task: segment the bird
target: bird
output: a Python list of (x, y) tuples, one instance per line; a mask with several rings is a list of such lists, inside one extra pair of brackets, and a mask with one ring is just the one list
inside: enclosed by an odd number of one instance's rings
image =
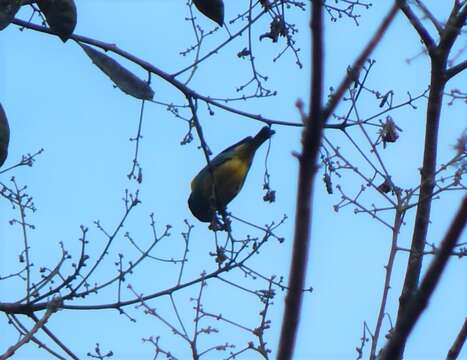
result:
[(194, 177), (191, 183), (191, 193), (188, 200), (189, 207), (193, 215), (202, 222), (213, 222), (215, 219), (215, 214), (218, 210), (223, 211), (227, 205), (232, 201), (242, 188), (256, 152), (259, 147), (276, 132), (269, 127), (265, 126), (253, 137), (249, 136), (225, 149), (220, 153)]
[(194, 4), (200, 12), (209, 18), (217, 23), (222, 27), (224, 24), (224, 5), (223, 0), (193, 0)]

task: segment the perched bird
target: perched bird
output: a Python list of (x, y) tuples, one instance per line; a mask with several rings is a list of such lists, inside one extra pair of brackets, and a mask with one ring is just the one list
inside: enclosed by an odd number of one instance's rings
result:
[(202, 222), (210, 222), (213, 220), (216, 210), (224, 210), (227, 204), (238, 194), (242, 187), (249, 170), (256, 151), (261, 145), (275, 133), (275, 132), (266, 126), (259, 131), (255, 137), (247, 137), (235, 144), (225, 149), (212, 160), (209, 165), (205, 166), (193, 179), (191, 183), (191, 192), (188, 202), (189, 207), (194, 216)]

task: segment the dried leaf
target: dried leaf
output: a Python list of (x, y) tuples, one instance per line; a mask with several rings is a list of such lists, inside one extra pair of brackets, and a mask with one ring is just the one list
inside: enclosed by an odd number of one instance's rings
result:
[(2, 166), (6, 159), (8, 154), (8, 147), (10, 135), (10, 131), (6, 115), (1, 104), (0, 105), (0, 167)]
[(280, 16), (276, 16), (272, 21), (270, 24), (270, 32), (261, 35), (259, 38), (261, 40), (264, 38), (270, 38), (275, 44), (278, 40), (279, 36), (281, 36), (286, 37), (287, 35), (287, 28), (286, 28), (284, 19)]
[(384, 193), (388, 193), (392, 190), (392, 186), (390, 182), (386, 179), (385, 179), (383, 183), (382, 183), (376, 188), (380, 191)]
[(398, 130), (398, 128), (394, 121), (393, 121), (391, 117), (388, 117), (382, 127), (379, 131), (383, 144), (383, 148), (386, 148), (386, 144), (388, 143), (392, 143), (396, 142), (399, 137)]
[(222, 27), (224, 23), (224, 5), (223, 0), (193, 0), (194, 4), (200, 12), (209, 18), (217, 23)]
[(142, 80), (121, 65), (115, 60), (107, 55), (92, 48), (84, 44), (80, 44), (83, 49), (93, 62), (100, 69), (124, 92), (136, 98), (144, 100), (150, 100), (154, 97), (154, 92), (147, 82)]
[(63, 42), (67, 41), (73, 32), (77, 21), (77, 13), (76, 6), (73, 0), (37, 0), (37, 4), (44, 15), (51, 29), (61, 38)]
[(21, 4), (21, 0), (0, 0), (0, 31), (7, 27), (11, 22), (14, 18), (15, 15), (19, 9)]

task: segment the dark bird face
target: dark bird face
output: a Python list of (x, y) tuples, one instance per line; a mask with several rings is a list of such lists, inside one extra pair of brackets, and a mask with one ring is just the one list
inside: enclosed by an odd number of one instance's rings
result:
[(199, 221), (204, 222), (210, 222), (213, 218), (213, 212), (209, 204), (199, 192), (193, 191), (190, 195), (188, 202), (189, 207), (192, 213)]

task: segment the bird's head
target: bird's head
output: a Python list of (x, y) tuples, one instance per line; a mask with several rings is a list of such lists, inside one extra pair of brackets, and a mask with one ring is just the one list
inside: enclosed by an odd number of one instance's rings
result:
[(188, 200), (188, 204), (190, 209), (192, 213), (196, 218), (202, 222), (210, 222), (213, 218), (213, 213), (212, 209), (206, 201), (200, 192), (195, 190), (191, 194)]

